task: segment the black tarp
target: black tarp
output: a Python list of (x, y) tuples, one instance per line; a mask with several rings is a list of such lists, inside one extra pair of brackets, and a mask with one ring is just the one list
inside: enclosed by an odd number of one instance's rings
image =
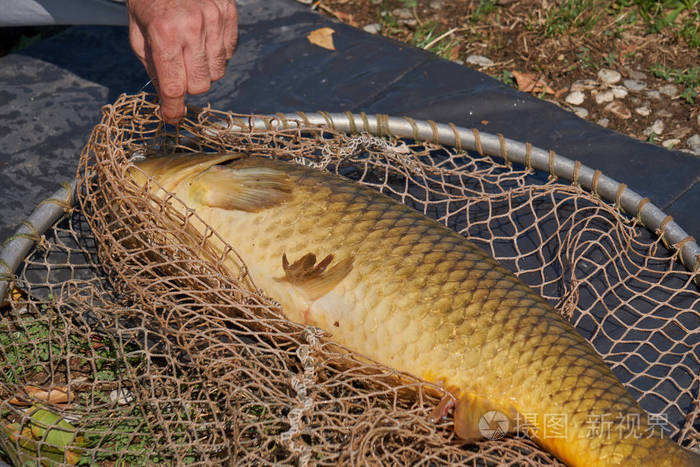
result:
[[(237, 53), (229, 64), (227, 75), (206, 94), (188, 100), (199, 105), (210, 101), (216, 109), (264, 113), (325, 110), (330, 111), (363, 111), (455, 123), (531, 143), (578, 160), (627, 185), (668, 212), (691, 236), (700, 233), (700, 183), (700, 158), (637, 141), (588, 122), (556, 106), (517, 91), (485, 75), (418, 50), (327, 19), (293, 0), (239, 1), (240, 37)], [(73, 27), (21, 52), (0, 58), (0, 239), (6, 239), (39, 202), (57, 189), (61, 181), (72, 179), (79, 154), (99, 116), (100, 107), (115, 100), (120, 93), (136, 93), (149, 81), (145, 72), (129, 48), (126, 27)], [(306, 33), (323, 26), (334, 27), (336, 51), (330, 51), (308, 43)]]

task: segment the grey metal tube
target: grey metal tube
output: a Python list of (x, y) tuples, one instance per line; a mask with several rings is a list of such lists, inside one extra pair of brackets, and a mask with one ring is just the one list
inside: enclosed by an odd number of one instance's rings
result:
[(12, 276), (31, 249), (35, 243), (36, 237), (44, 234), (66, 211), (66, 207), (71, 206), (75, 187), (75, 181), (68, 187), (64, 187), (58, 190), (49, 198), (40, 204), (23, 224), (18, 229), (15, 234), (5, 244), (0, 252), (0, 300), (6, 296), (10, 282), (8, 276)]
[[(570, 181), (575, 181), (610, 202), (614, 202), (627, 213), (638, 217), (647, 228), (662, 235), (667, 244), (675, 248), (679, 245), (681, 261), (692, 272), (700, 266), (700, 248), (692, 237), (656, 206), (632, 190), (595, 170), (557, 154), (499, 136), (428, 121), (415, 121), (409, 118), (389, 117), (384, 115), (368, 116), (364, 114), (332, 114), (320, 112), (279, 115), (265, 119), (251, 119), (250, 123), (257, 129), (291, 127), (303, 127), (307, 125), (326, 125), (344, 132), (363, 131), (372, 134), (387, 134), (427, 141), (478, 151), (490, 156), (506, 157), (508, 161), (520, 163)], [(65, 212), (64, 207), (71, 204), (75, 187), (73, 182), (69, 191), (64, 188), (60, 189), (49, 199), (41, 203), (0, 252), (0, 299), (7, 292), (9, 281), (5, 276), (12, 276), (34, 244), (32, 236), (41, 235)]]
[(592, 191), (606, 201), (615, 203), (628, 214), (639, 217), (644, 226), (656, 233), (661, 233), (666, 244), (677, 249), (680, 244), (680, 260), (691, 272), (700, 268), (700, 248), (694, 239), (660, 209), (634, 191), (593, 169), (564, 156), (496, 135), (474, 131), (452, 125), (440, 124), (430, 121), (416, 121), (410, 118), (392, 117), (384, 115), (369, 116), (365, 114), (337, 113), (300, 113), (280, 115), (273, 119), (264, 121), (257, 119), (252, 121), (255, 128), (261, 129), (271, 126), (275, 128), (310, 125), (325, 125), (345, 132), (362, 131), (372, 134), (387, 134), (427, 141), (479, 151), (489, 156), (506, 157), (508, 161), (515, 162), (548, 172), (557, 177), (576, 182), (586, 189)]

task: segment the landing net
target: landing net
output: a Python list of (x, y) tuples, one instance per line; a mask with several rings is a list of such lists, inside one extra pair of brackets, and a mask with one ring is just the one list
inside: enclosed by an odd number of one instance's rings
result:
[[(322, 331), (287, 321), (278, 304), (226, 270), (224, 257), (208, 245), (215, 232), (196, 234), (186, 227), (194, 213), (179, 214), (176, 199), (158, 200), (129, 183), (126, 171), (130, 158), (159, 153), (241, 151), (253, 156), (285, 159), (342, 175), (379, 190), (458, 231), (492, 254), (556, 307), (592, 344), (642, 406), (675, 441), (687, 447), (700, 449), (700, 290), (678, 256), (637, 220), (578, 186), (514, 164), (452, 147), (386, 135), (348, 134), (325, 127), (283, 128), (275, 118), (206, 110), (189, 116), (175, 131), (163, 127), (151, 95), (124, 96), (106, 109), (81, 157), (77, 178), (77, 202), (41, 239), (15, 276), (10, 303), (0, 310), (0, 445), (11, 462), (113, 465), (178, 464), (206, 465), (228, 463), (277, 464), (562, 465), (524, 435), (463, 445), (453, 434), (451, 419), (431, 423), (430, 413), (445, 394), (440, 388), (348, 354), (328, 340)], [(611, 419), (611, 430), (624, 421)]]

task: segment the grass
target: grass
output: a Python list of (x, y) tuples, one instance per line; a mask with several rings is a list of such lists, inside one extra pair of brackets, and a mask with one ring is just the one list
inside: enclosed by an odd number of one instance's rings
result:
[(686, 69), (671, 68), (663, 64), (653, 64), (650, 69), (651, 74), (657, 77), (674, 83), (682, 87), (680, 97), (692, 105), (695, 103), (695, 98), (699, 95), (695, 88), (700, 88), (700, 66), (693, 67)]
[[(85, 442), (81, 445), (74, 463), (78, 465), (94, 465), (94, 461), (118, 461), (116, 465), (152, 465), (162, 460), (153, 455), (156, 438), (148, 432), (147, 424), (138, 407), (127, 405), (111, 408), (110, 392), (111, 384), (130, 367), (132, 371), (143, 364), (143, 358), (134, 355), (129, 348), (125, 349), (126, 355), (120, 356), (115, 343), (106, 335), (99, 346), (85, 336), (74, 333), (66, 335), (66, 324), (60, 314), (49, 302), (41, 305), (37, 311), (16, 315), (10, 313), (0, 319), (0, 364), (4, 385), (43, 384), (48, 375), (56, 385), (69, 365), (74, 378), (83, 373), (92, 381), (92, 388), (84, 393), (76, 392), (74, 402), (64, 409), (81, 417), (74, 428), (85, 435)], [(21, 439), (21, 451), (4, 453), (12, 458), (21, 459), (26, 465), (39, 464), (31, 458), (45, 451), (51, 453), (53, 457), (62, 458), (62, 451), (53, 454), (54, 448), (41, 442)], [(5, 410), (0, 416), (0, 421), (6, 426), (18, 426), (17, 414), (24, 408), (18, 407), (13, 410)], [(102, 418), (95, 410), (94, 403), (100, 407), (99, 412), (107, 411)], [(121, 416), (115, 419), (115, 412), (125, 412)], [(100, 389), (102, 383), (106, 383), (104, 391)], [(49, 368), (53, 368), (53, 374), (49, 376)], [(89, 453), (81, 456), (80, 452)]]
[(439, 26), (436, 22), (430, 22), (418, 27), (414, 34), (411, 44), (415, 46), (432, 52), (439, 56), (448, 59), (455, 59), (451, 55), (454, 48), (459, 42), (446, 33), (438, 34)]
[(585, 32), (591, 30), (601, 18), (598, 12), (601, 2), (593, 0), (566, 0), (557, 7), (551, 8), (546, 11), (546, 17), (544, 24), (541, 28), (541, 33), (546, 37), (556, 37), (573, 32)]

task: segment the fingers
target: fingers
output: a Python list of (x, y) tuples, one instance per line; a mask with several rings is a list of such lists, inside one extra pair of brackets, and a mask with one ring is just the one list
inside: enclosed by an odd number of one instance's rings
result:
[(200, 94), (209, 90), (211, 83), (223, 77), (227, 60), (231, 58), (237, 42), (237, 12), (234, 0), (183, 0), (179, 3), (172, 0), (132, 0), (128, 2), (130, 18), (130, 44), (153, 80), (161, 99), (161, 109), (164, 119), (169, 122), (175, 122), (185, 114), (184, 94)]
[(224, 43), (224, 16), (221, 7), (215, 2), (210, 2), (206, 7), (204, 4), (202, 9), (204, 24), (206, 25), (205, 32), (205, 43), (207, 59), (209, 67), (209, 77), (211, 81), (215, 81), (223, 77), (225, 70), (227, 60), (226, 51)]
[(238, 21), (236, 3), (232, 0), (220, 0), (220, 8), (222, 12), (223, 20), (223, 36), (226, 59), (228, 60), (232, 57), (236, 47), (238, 36)]
[(185, 59), (183, 53), (182, 48), (176, 46), (168, 49), (159, 49), (159, 45), (153, 44), (153, 62), (156, 76), (155, 83), (159, 93), (161, 102), (161, 112), (166, 122), (173, 123), (177, 122), (185, 113), (185, 106), (184, 99), (186, 91), (187, 75), (185, 67)]

